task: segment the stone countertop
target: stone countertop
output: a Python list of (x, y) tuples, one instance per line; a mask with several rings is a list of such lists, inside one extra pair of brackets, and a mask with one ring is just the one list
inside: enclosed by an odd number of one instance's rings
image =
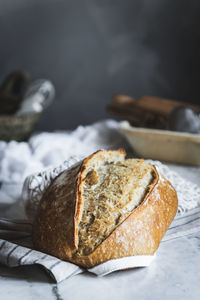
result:
[[(191, 235), (161, 243), (161, 244), (156, 254), (156, 258), (148, 268), (142, 268), (123, 271), (119, 271), (104, 277), (97, 277), (88, 273), (81, 274), (66, 280), (56, 285), (40, 266), (29, 266), (19, 267), (11, 269), (7, 267), (0, 265), (0, 300), (18, 299), (22, 300), (37, 299), (49, 299), (66, 300), (71, 299), (75, 300), (80, 299), (103, 299), (105, 300), (114, 298), (115, 300), (122, 299), (155, 299), (153, 300), (162, 299), (186, 299), (195, 300), (200, 299), (200, 289), (199, 285), (200, 279), (200, 232)], [(184, 177), (195, 183), (199, 184), (200, 180), (200, 167), (170, 165), (171, 168), (180, 173)]]

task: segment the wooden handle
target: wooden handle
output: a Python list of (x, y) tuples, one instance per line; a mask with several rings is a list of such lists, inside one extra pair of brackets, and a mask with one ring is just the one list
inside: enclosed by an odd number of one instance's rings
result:
[(121, 94), (117, 94), (113, 96), (112, 99), (112, 103), (117, 104), (117, 103), (121, 104), (136, 103), (137, 101), (136, 99), (127, 95)]
[(136, 99), (126, 95), (120, 94), (118, 94), (113, 97), (112, 102), (114, 104), (118, 104), (120, 103), (121, 105), (130, 103), (129, 104), (135, 106), (133, 107), (138, 107), (154, 114), (159, 115), (165, 118), (167, 118), (172, 110), (177, 107), (180, 106), (186, 106), (196, 110), (200, 112), (200, 106), (188, 103), (180, 102), (161, 98), (149, 96), (144, 96), (140, 98), (137, 101)]
[(139, 100), (136, 100), (128, 96), (119, 94), (113, 97), (112, 102), (111, 104), (107, 106), (107, 111), (110, 113), (127, 120), (134, 126), (143, 127), (157, 128), (162, 129), (160, 128), (165, 128), (166, 124), (166, 122), (165, 117), (164, 117), (159, 113), (150, 110), (145, 107), (145, 108), (141, 107), (137, 104)]
[(195, 110), (200, 111), (200, 106), (185, 102), (177, 101), (166, 99), (156, 97), (148, 96), (144, 96), (138, 99), (138, 105), (141, 107), (145, 107), (145, 108), (156, 112), (156, 111), (167, 117), (171, 111), (177, 107), (182, 106), (186, 106)]

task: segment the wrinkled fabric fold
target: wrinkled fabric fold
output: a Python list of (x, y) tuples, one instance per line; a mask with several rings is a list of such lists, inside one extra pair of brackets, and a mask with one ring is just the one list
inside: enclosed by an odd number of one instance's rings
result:
[[(127, 257), (108, 261), (88, 270), (79, 267), (74, 264), (60, 260), (47, 254), (32, 249), (31, 235), (30, 230), (31, 225), (23, 220), (13, 221), (12, 220), (0, 219), (0, 235), (4, 232), (4, 239), (0, 238), (0, 263), (1, 263), (10, 267), (14, 267), (24, 265), (38, 264), (44, 267), (45, 269), (56, 282), (59, 282), (66, 279), (86, 271), (90, 272), (98, 276), (104, 276), (115, 271), (132, 268), (145, 267), (149, 266), (153, 260), (155, 255), (150, 256), (146, 255), (142, 256)], [(161, 243), (163, 243), (200, 231), (200, 207), (198, 207), (189, 211), (182, 216), (176, 216), (164, 237)], [(19, 232), (19, 226), (22, 226), (24, 231), (25, 227), (27, 231)]]

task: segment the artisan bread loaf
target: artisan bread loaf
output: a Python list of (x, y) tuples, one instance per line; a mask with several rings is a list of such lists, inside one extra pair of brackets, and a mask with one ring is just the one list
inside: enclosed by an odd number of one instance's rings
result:
[(56, 177), (44, 193), (35, 223), (33, 227), (33, 241), (35, 248), (60, 258), (88, 268), (99, 264), (107, 260), (126, 256), (152, 254), (156, 251), (162, 238), (177, 212), (177, 198), (175, 190), (165, 178), (158, 174), (154, 166), (141, 159), (125, 159), (126, 152), (120, 149), (116, 151), (100, 150)]

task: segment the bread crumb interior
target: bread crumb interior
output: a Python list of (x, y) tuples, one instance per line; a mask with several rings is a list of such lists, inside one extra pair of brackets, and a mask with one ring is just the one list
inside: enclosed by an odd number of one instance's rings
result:
[(81, 255), (87, 255), (93, 251), (100, 243), (110, 235), (112, 231), (128, 217), (134, 208), (136, 208), (142, 201), (148, 190), (148, 185), (152, 182), (154, 171), (153, 167), (145, 161), (134, 159), (127, 159), (127, 160), (115, 162), (105, 162), (95, 168), (89, 169), (82, 183), (83, 211), (81, 219), (78, 227), (79, 231), (79, 238), (78, 253)]

